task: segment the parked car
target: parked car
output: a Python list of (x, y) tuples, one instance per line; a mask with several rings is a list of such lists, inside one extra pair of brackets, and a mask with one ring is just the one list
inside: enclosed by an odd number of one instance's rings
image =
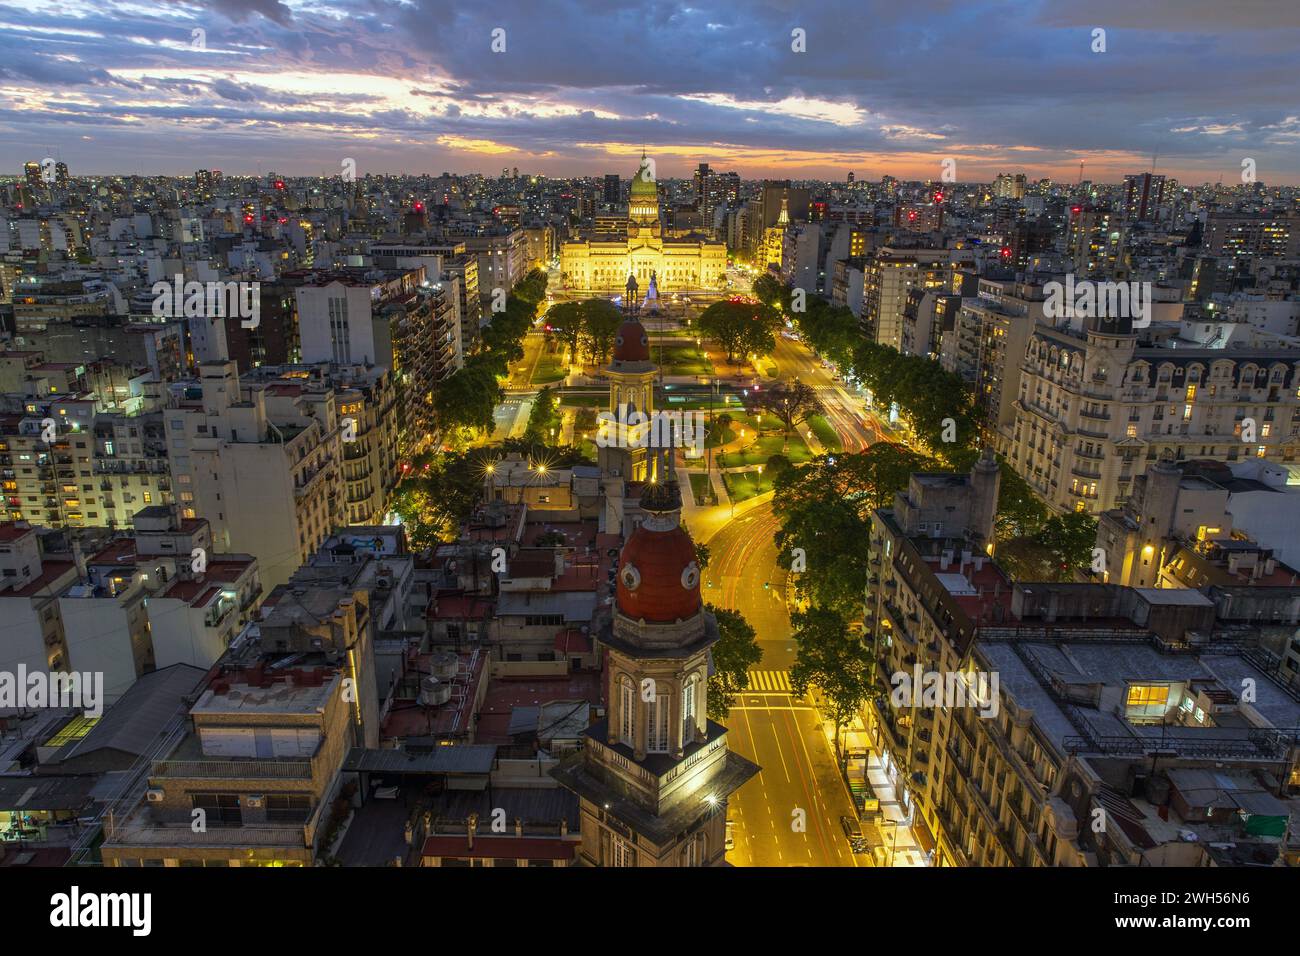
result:
[(734, 850), (735, 846), (734, 829), (734, 821), (729, 819), (725, 822), (725, 838), (724, 847), (726, 851)]

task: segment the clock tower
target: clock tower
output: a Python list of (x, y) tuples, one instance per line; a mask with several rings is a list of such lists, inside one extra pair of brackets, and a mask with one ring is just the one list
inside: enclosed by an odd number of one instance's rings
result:
[(582, 750), (551, 771), (560, 784), (581, 797), (581, 861), (590, 866), (725, 866), (725, 822), (728, 797), (761, 769), (727, 747), (727, 728), (706, 718), (711, 646), (720, 638), (716, 619), (703, 606), (693, 540), (680, 523), (681, 497), (675, 481), (648, 483), (639, 502), (646, 517), (629, 537), (619, 556), (615, 606), (599, 614), (593, 625), (607, 651), (608, 706), (606, 718), (588, 727)]

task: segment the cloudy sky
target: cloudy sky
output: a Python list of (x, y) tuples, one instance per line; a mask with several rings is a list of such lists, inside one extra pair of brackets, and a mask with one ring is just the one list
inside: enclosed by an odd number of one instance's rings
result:
[[(633, 173), (642, 143), (656, 156), (660, 175), (684, 175), (699, 161), (757, 176), (938, 178), (944, 158), (956, 160), (958, 180), (988, 179), (1001, 170), (1073, 179), (1113, 180), (1151, 167), (1187, 182), (1236, 181), (1248, 156), (1263, 182), (1300, 184), (1300, 5), (1293, 0), (996, 0), (851, 2), (562, 0), (0, 0), (0, 173), (13, 175), (26, 160), (60, 157), (78, 173), (187, 173), (202, 166), (232, 173), (337, 174), (345, 157), (355, 159), (358, 172), (498, 172), (508, 166), (548, 174)], [(792, 51), (794, 30), (802, 30), (807, 52)], [(1105, 52), (1092, 52), (1098, 28), (1105, 30)]]

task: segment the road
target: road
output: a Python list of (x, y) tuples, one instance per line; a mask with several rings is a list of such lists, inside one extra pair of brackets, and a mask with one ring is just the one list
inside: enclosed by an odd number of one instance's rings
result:
[(855, 813), (816, 713), (806, 700), (793, 697), (788, 674), (795, 657), (785, 600), (785, 573), (776, 564), (776, 519), (768, 503), (729, 523), (710, 539), (710, 563), (704, 574), (705, 600), (723, 608), (740, 610), (755, 628), (764, 659), (750, 671), (750, 690), (741, 695), (728, 718), (729, 746), (763, 767), (761, 774), (730, 798), (728, 812), (734, 823), (735, 848), (728, 853), (729, 863), (745, 866), (869, 866), (868, 856), (852, 854), (838, 819)]
[(816, 389), (825, 409), (827, 419), (839, 435), (845, 451), (854, 452), (865, 450), (868, 446), (877, 442), (890, 440), (875, 414), (866, 410), (861, 400), (835, 378), (833, 373), (822, 366), (821, 359), (800, 341), (779, 337), (772, 357), (777, 366), (779, 377), (787, 380), (796, 378)]

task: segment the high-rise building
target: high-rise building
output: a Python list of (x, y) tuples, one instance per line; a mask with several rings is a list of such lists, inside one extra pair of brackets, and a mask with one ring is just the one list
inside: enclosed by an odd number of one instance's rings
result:
[(342, 479), (341, 427), (332, 398), (326, 402), (308, 401), (301, 391), (272, 385), (242, 386), (234, 362), (202, 364), (198, 385), (202, 398), (192, 398), (196, 383), (180, 383), (171, 389), (164, 416), (174, 486), (183, 519), (201, 516), (211, 523), (214, 541), (220, 550), (252, 554), (258, 559), (264, 581), (269, 588), (284, 582), (337, 526), (345, 525), (347, 500)]
[(1293, 213), (1279, 214), (1275, 213), (1257, 214), (1212, 210), (1207, 217), (1204, 243), (1206, 250), (1215, 255), (1242, 257), (1269, 257), (1300, 258), (1300, 215)]
[(1159, 207), (1166, 202), (1166, 176), (1147, 173), (1125, 175), (1124, 218), (1129, 221), (1149, 221), (1155, 219)]
[(605, 204), (611, 206), (616, 206), (620, 204), (622, 200), (621, 193), (621, 186), (620, 177), (616, 174), (605, 174), (603, 182), (603, 192), (602, 199)]
[(944, 291), (952, 280), (952, 264), (950, 251), (943, 250), (884, 247), (869, 259), (864, 273), (861, 321), (865, 333), (871, 341), (902, 349), (903, 314), (908, 292), (913, 289)]
[(1020, 200), (1024, 198), (1027, 182), (1026, 174), (1020, 173), (1014, 175), (1002, 173), (998, 175), (993, 182), (992, 193), (995, 198)]

